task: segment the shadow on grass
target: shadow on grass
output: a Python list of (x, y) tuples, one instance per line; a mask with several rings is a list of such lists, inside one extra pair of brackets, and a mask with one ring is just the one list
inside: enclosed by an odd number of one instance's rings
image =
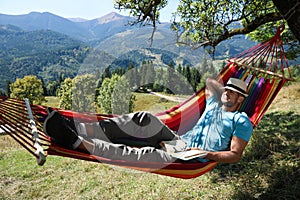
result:
[(300, 199), (300, 115), (290, 112), (286, 113), (276, 112), (264, 116), (264, 117), (260, 123), (255, 129), (250, 142), (245, 152), (244, 158), (239, 163), (230, 165), (224, 164), (218, 165), (214, 171), (211, 180), (214, 182), (222, 181), (228, 184), (232, 184), (235, 191), (231, 199), (273, 199)]

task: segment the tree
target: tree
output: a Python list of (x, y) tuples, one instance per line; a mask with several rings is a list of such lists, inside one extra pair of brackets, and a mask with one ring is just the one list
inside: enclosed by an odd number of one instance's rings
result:
[(72, 89), (72, 109), (77, 111), (84, 112), (95, 112), (96, 110), (95, 104), (96, 94), (97, 83), (96, 78), (94, 75), (88, 74), (83, 74), (85, 75), (76, 76), (72, 81), (73, 88)]
[(96, 108), (95, 106), (97, 82), (95, 76), (90, 74), (84, 74), (86, 75), (81, 75), (77, 76), (73, 79), (69, 78), (67, 78), (63, 81), (61, 85), (58, 94), (59, 99), (60, 97), (59, 107), (61, 108), (83, 112), (95, 112)]
[(97, 98), (97, 103), (103, 113), (112, 114), (118, 114), (129, 113), (133, 111), (134, 105), (135, 96), (131, 94), (129, 83), (125, 78), (121, 78), (121, 76), (115, 74), (110, 78), (106, 78), (103, 80), (101, 88), (99, 90), (99, 95)]
[(158, 21), (159, 17), (159, 10), (163, 8), (167, 5), (168, 0), (142, 0), (144, 1), (138, 0), (115, 0), (114, 3), (114, 7), (119, 10), (126, 9), (130, 10), (130, 14), (137, 18), (138, 19), (130, 24), (134, 25), (140, 23), (144, 25), (150, 24), (154, 27), (151, 38), (151, 42), (152, 44), (154, 34), (156, 27), (156, 22)]
[(6, 94), (4, 90), (2, 89), (0, 89), (0, 96), (6, 96)]
[(164, 70), (162, 66), (161, 67), (156, 69), (155, 76), (155, 80), (154, 84), (153, 89), (155, 92), (162, 92), (164, 89), (164, 78), (163, 80), (164, 74)]
[(300, 2), (297, 0), (273, 0), (274, 5), (275, 5), (283, 17), (286, 21), (292, 32), (294, 34), (298, 41), (300, 41)]
[(147, 65), (146, 66), (146, 70), (144, 75), (142, 76), (145, 76), (145, 84), (147, 85), (147, 89), (153, 89), (153, 87), (155, 80), (155, 71), (154, 66), (152, 61), (148, 61)]
[(194, 91), (197, 91), (198, 82), (199, 84), (201, 79), (201, 75), (200, 73), (196, 68), (192, 68), (191, 71), (191, 81), (190, 83)]
[(72, 93), (73, 83), (71, 78), (66, 78), (61, 84), (60, 88), (58, 92), (58, 97), (60, 98), (59, 107), (64, 109), (71, 110), (72, 108)]
[(147, 69), (147, 62), (145, 61), (143, 61), (141, 66), (140, 69), (140, 74), (142, 75), (140, 80), (140, 84), (141, 86), (145, 86), (147, 84), (146, 81), (145, 76)]
[[(290, 36), (286, 38), (299, 46), (300, 36), (300, 2), (297, 0), (220, 0), (181, 0), (179, 4), (173, 20), (173, 28), (178, 34), (178, 43), (189, 45), (195, 48), (202, 46), (206, 47), (208, 46), (213, 47), (211, 52), (214, 52), (214, 48), (221, 42), (234, 36), (240, 34), (248, 34), (259, 28), (262, 29), (271, 28), (274, 34), (278, 25), (276, 22), (284, 23), (285, 20), (293, 34), (293, 37), (289, 30), (285, 33)], [(145, 23), (150, 21), (154, 24), (159, 21), (160, 10), (172, 1), (163, 1), (145, 0), (139, 1), (138, 5), (133, 5), (138, 2), (125, 0), (116, 0), (115, 7), (119, 9), (129, 9), (131, 15), (139, 17), (137, 21)], [(145, 12), (145, 8), (149, 8), (153, 14), (148, 16)], [(299, 48), (296, 52), (299, 53)]]
[(11, 92), (10, 87), (11, 82), (12, 81), (8, 80), (6, 82), (6, 95), (9, 96), (10, 96)]
[(26, 98), (28, 98), (31, 103), (41, 104), (42, 103), (47, 101), (43, 95), (43, 92), (44, 94), (42, 83), (36, 76), (31, 75), (29, 76), (25, 76), (22, 78), (17, 78), (15, 82), (10, 85), (10, 92), (11, 90), (10, 97), (12, 98), (16, 98), (24, 100)]
[(57, 90), (59, 87), (61, 83), (60, 83), (57, 81), (49, 81), (46, 86), (46, 91), (47, 95), (52, 96), (56, 96)]
[(129, 82), (130, 88), (137, 88), (136, 76), (133, 63), (131, 62), (130, 61), (128, 68), (128, 70), (125, 75), (127, 79)]

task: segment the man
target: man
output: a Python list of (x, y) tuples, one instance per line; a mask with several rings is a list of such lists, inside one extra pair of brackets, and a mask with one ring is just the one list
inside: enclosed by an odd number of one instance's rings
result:
[[(177, 140), (181, 138), (159, 120), (159, 119), (147, 112), (142, 112), (134, 113), (93, 123), (80, 123), (76, 125), (63, 117), (56, 111), (52, 111), (44, 122), (44, 132), (49, 135), (54, 142), (67, 148), (76, 149), (82, 151), (86, 151), (94, 155), (108, 158), (135, 161), (172, 162), (177, 160), (160, 148), (160, 142), (167, 140)], [(200, 161), (204, 162), (210, 160), (226, 163), (231, 163), (239, 161), (248, 142), (252, 133), (252, 125), (246, 114), (237, 111), (240, 105), (245, 100), (247, 86), (242, 80), (231, 78), (224, 87), (218, 82), (212, 79), (207, 79), (206, 84), (206, 109), (193, 129), (184, 134), (181, 139), (192, 149), (201, 149), (206, 152), (205, 158), (196, 158)], [(138, 143), (132, 144), (135, 140), (140, 140)], [(141, 148), (130, 147), (129, 145), (137, 146)]]

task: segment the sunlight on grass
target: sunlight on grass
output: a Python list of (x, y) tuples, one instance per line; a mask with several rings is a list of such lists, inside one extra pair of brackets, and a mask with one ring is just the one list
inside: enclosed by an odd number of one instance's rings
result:
[(134, 111), (148, 111), (154, 114), (157, 113), (162, 112), (169, 109), (178, 104), (178, 102), (172, 102), (160, 97), (154, 95), (142, 93), (135, 93), (136, 97), (135, 106)]
[(46, 98), (47, 102), (43, 104), (51, 107), (58, 107), (59, 103), (59, 98), (57, 97), (51, 96), (47, 96)]
[(300, 114), (300, 82), (296, 82), (282, 88), (277, 96), (274, 100), (268, 111), (269, 112), (281, 111), (285, 112), (289, 111), (298, 112), (296, 113)]

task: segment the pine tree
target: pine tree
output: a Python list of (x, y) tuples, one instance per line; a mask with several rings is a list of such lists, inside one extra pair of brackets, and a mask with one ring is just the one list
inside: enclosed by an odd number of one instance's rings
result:
[(152, 61), (148, 61), (147, 65), (146, 66), (146, 73), (144, 74), (145, 78), (145, 83), (144, 83), (147, 87), (147, 89), (151, 89), (149, 90), (153, 89), (153, 86), (155, 78), (155, 73), (154, 66)]
[(164, 78), (164, 72), (163, 67), (158, 68), (160, 69), (156, 69), (155, 75), (156, 75), (154, 84), (153, 89), (156, 92), (162, 92), (164, 88), (163, 85), (164, 87), (164, 81), (163, 76)]
[(9, 96), (10, 96), (11, 92), (10, 87), (11, 82), (12, 81), (8, 80), (6, 82), (6, 95)]

